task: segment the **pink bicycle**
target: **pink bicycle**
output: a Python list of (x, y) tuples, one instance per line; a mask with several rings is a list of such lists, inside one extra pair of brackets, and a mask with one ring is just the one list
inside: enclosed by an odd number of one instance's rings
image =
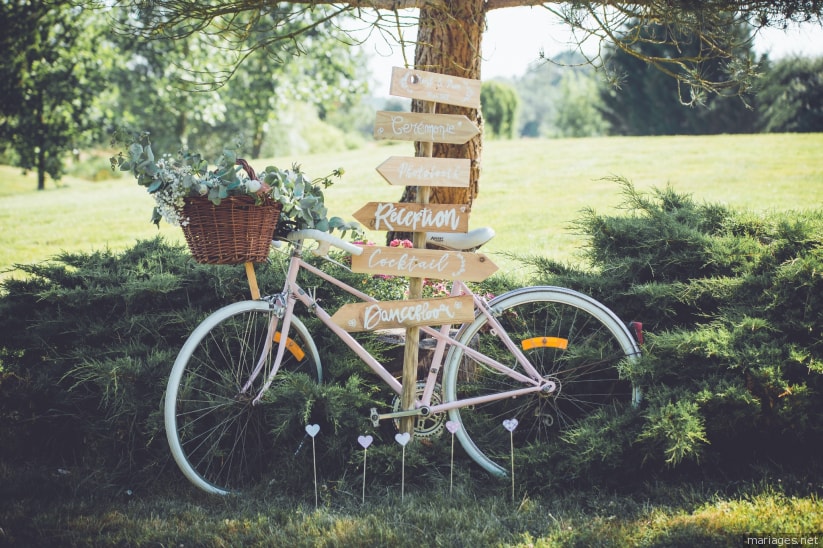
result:
[[(638, 358), (640, 351), (629, 329), (606, 307), (588, 296), (561, 287), (539, 286), (516, 289), (489, 300), (474, 293), (462, 281), (454, 281), (451, 295), (472, 295), (476, 317), (454, 330), (452, 326), (424, 327), (420, 330), (436, 342), (427, 377), (418, 381), (413, 409), (368, 410), (373, 423), (415, 416), (415, 435), (425, 436), (440, 431), (448, 419), (461, 425), (456, 434), (466, 453), (491, 474), (506, 476), (510, 449), (510, 438), (499, 433), (502, 420), (515, 418), (520, 422), (513, 438), (518, 445), (539, 444), (604, 407), (638, 405), (641, 391), (622, 375), (628, 362)], [(362, 248), (317, 230), (298, 230), (286, 237), (291, 250), (282, 292), (258, 299), (233, 303), (211, 314), (193, 331), (177, 357), (168, 382), (165, 403), (165, 426), (173, 457), (185, 476), (203, 491), (219, 494), (236, 493), (268, 479), (279, 464), (267, 456), (267, 450), (296, 435), (272, 417), (270, 395), (285, 375), (300, 375), (317, 383), (323, 380), (320, 356), (311, 334), (294, 312), (298, 302), (321, 321), (399, 396), (403, 385), (347, 331), (334, 323), (312, 294), (298, 283), (299, 274), (310, 274), (365, 302), (377, 301), (306, 261), (303, 254), (316, 243), (315, 254), (328, 257), (330, 245), (351, 254), (361, 254)], [(478, 242), (462, 234), (464, 243), (449, 242), (449, 235), (438, 235), (438, 245), (453, 249), (477, 247)]]

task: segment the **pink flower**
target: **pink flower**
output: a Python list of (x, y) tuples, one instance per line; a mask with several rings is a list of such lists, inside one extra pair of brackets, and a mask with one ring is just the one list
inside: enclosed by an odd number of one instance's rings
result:
[(413, 244), (410, 240), (406, 239), (401, 240), (397, 239), (395, 239), (390, 242), (390, 247), (394, 247), (413, 248)]

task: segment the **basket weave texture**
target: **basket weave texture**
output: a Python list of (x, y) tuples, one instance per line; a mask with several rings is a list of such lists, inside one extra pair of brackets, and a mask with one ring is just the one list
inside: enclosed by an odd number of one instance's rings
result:
[(257, 205), (254, 198), (250, 196), (231, 196), (222, 200), (218, 207), (205, 197), (187, 197), (181, 214), (187, 221), (182, 227), (187, 244), (195, 260), (200, 263), (213, 264), (238, 264), (248, 262), (264, 262), (268, 257), (272, 240), (282, 207), (280, 203), (270, 200)]

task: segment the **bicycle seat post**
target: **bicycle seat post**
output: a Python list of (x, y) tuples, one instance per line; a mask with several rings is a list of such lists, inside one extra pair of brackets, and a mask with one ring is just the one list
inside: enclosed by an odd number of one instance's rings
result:
[(249, 261), (244, 263), (245, 270), (248, 281), (250, 292), (253, 300), (259, 300), (261, 296), (259, 288), (253, 263)]

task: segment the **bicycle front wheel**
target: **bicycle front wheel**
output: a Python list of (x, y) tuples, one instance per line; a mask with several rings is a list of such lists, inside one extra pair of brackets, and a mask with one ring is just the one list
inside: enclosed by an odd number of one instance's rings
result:
[[(272, 307), (264, 301), (245, 301), (229, 305), (208, 316), (192, 333), (182, 348), (175, 362), (168, 382), (165, 403), (165, 424), (167, 437), (174, 459), (185, 476), (200, 489), (217, 494), (236, 493), (259, 483), (269, 476), (277, 460), (272, 454), (282, 439), (299, 439), (298, 425), (286, 426), (281, 413), (289, 411), (265, 398), (257, 403), (252, 403), (272, 369), (281, 333), (274, 333), (275, 344), (268, 343), (271, 321), (277, 321)], [(300, 320), (293, 317), (286, 351), (270, 393), (279, 381), (291, 375), (301, 375), (310, 382), (321, 382), (322, 374), (318, 353), (314, 341)], [(249, 385), (252, 374), (260, 363), (261, 368)]]
[[(640, 402), (640, 391), (620, 374), (627, 362), (639, 356), (639, 350), (629, 331), (610, 310), (590, 297), (568, 289), (547, 286), (525, 288), (504, 294), (489, 303), (494, 318), (542, 377), (556, 383), (553, 393), (502, 399), (450, 411), (450, 420), (460, 423), (457, 435), (466, 452), (487, 471), (500, 476), (508, 475), (512, 440), (516, 447), (544, 443), (588, 416), (609, 407), (634, 406)], [(494, 395), (524, 387), (523, 383), (470, 357), (460, 348), (453, 346), (446, 360), (444, 395), (447, 402), (480, 396)], [(464, 326), (457, 340), (520, 373), (527, 373), (504, 343), (486, 316), (479, 314), (473, 323)], [(503, 427), (503, 421), (513, 419), (519, 421), (511, 437)]]

